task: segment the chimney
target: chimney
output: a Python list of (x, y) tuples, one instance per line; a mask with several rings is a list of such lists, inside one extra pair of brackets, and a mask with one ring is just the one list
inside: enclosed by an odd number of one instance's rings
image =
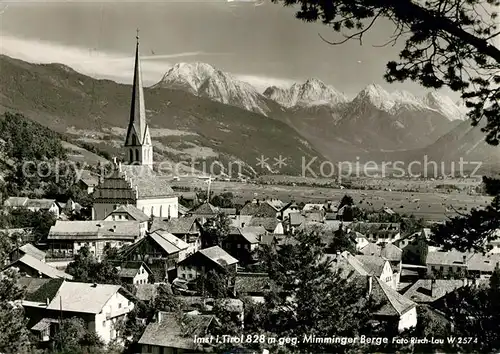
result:
[(157, 323), (161, 323), (163, 319), (163, 316), (161, 311), (158, 311), (157, 316)]
[(46, 306), (48, 307), (50, 303), (50, 299), (48, 298), (46, 298)]
[(436, 279), (432, 279), (431, 282), (431, 297), (433, 297), (434, 296), (435, 288)]
[(465, 255), (463, 255), (463, 264), (467, 264), (467, 256)]
[(373, 288), (373, 276), (369, 275), (371, 276), (368, 276), (368, 290), (367, 297), (371, 296)]
[(119, 161), (118, 166), (119, 172), (122, 172), (122, 163), (120, 162)]
[(113, 157), (113, 162), (116, 167), (117, 165), (117, 158), (115, 157)]

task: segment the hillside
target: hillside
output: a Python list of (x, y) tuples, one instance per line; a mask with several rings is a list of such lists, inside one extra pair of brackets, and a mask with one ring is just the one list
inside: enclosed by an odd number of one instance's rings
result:
[[(449, 132), (438, 139), (433, 144), (421, 149), (380, 153), (369, 153), (363, 156), (363, 161), (374, 160), (372, 159), (387, 161), (402, 161), (407, 165), (414, 161), (420, 162), (424, 167), (427, 160), (428, 164), (427, 171), (431, 174), (430, 178), (434, 176), (434, 166), (433, 162), (437, 162), (438, 176), (444, 173), (449, 174), (455, 171), (455, 175), (459, 177), (460, 169), (462, 169), (463, 174), (473, 173), (480, 162), (479, 173), (487, 174), (500, 172), (500, 148), (489, 145), (485, 142), (485, 136), (481, 129), (481, 125), (472, 127), (469, 121), (463, 121)], [(463, 167), (460, 168), (460, 161), (463, 160)], [(418, 165), (416, 165), (414, 170), (418, 169)]]
[[(301, 170), (301, 158), (323, 157), (308, 142), (289, 126), (281, 122), (247, 110), (213, 101), (182, 90), (159, 88), (145, 89), (145, 98), (148, 117), (156, 152), (155, 161), (185, 162), (190, 165), (193, 158), (197, 160), (199, 165), (204, 161), (219, 160), (225, 166), (230, 162), (243, 164), (245, 173), (258, 172), (268, 172), (273, 169), (273, 158), (281, 155), (288, 158), (287, 165), (280, 169), (281, 173), (298, 174)], [(97, 80), (81, 74), (64, 65), (54, 64), (44, 65), (32, 64), (0, 55), (0, 89), (1, 105), (4, 110), (16, 110), (52, 129), (86, 143), (93, 144), (114, 154), (120, 153), (120, 149), (128, 122), (131, 86), (119, 84), (108, 80)], [(270, 166), (260, 169), (256, 167), (257, 158), (262, 155), (269, 157)], [(233, 166), (233, 172), (238, 168)]]

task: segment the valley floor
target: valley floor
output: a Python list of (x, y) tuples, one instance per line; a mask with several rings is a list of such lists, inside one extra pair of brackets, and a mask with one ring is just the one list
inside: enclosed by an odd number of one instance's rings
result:
[[(269, 185), (233, 182), (226, 182), (216, 181), (211, 184), (211, 190), (216, 194), (224, 192), (230, 192), (234, 194), (234, 202), (243, 203), (254, 198), (261, 199), (275, 198), (283, 200), (293, 200), (297, 202), (314, 203), (315, 201), (322, 202), (326, 200), (339, 200), (346, 194), (352, 195), (355, 203), (362, 208), (380, 209), (384, 207), (388, 207), (401, 214), (412, 214), (419, 218), (423, 218), (430, 221), (441, 221), (447, 217), (457, 215), (457, 211), (464, 212), (475, 207), (484, 207), (491, 202), (491, 197), (476, 195), (471, 195), (459, 191), (447, 193), (433, 192), (413, 192), (378, 190), (343, 189), (302, 186), (278, 185)], [(173, 182), (172, 186), (207, 189), (207, 184), (200, 180), (187, 179)]]

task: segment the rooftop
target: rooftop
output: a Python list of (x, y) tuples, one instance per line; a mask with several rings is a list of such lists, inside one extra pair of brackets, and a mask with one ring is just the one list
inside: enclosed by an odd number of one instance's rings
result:
[(413, 301), (402, 295), (384, 283), (379, 279), (374, 277), (372, 280), (372, 295), (376, 301), (380, 302), (380, 308), (376, 312), (376, 314), (384, 316), (401, 316), (416, 305)]
[(368, 256), (374, 256), (383, 257), (391, 261), (401, 261), (403, 252), (401, 249), (390, 243), (379, 244), (375, 244), (370, 242), (359, 251), (361, 254)]
[(48, 306), (47, 309), (61, 311), (61, 306), (64, 311), (83, 313), (88, 313), (97, 314), (101, 312), (111, 297), (117, 293), (121, 289), (120, 285), (97, 284), (74, 282), (63, 282), (60, 287), (57, 293)]
[(29, 243), (26, 244), (18, 248), (20, 250), (26, 254), (30, 255), (35, 258), (39, 260), (43, 260), (44, 259), (46, 254), (42, 251), (37, 248), (31, 244)]
[(419, 303), (431, 303), (437, 300), (459, 288), (468, 285), (469, 281), (465, 279), (420, 279), (412, 285), (404, 294), (407, 298)]
[(188, 217), (173, 218), (169, 220), (167, 219), (154, 217), (150, 231), (163, 230), (167, 231), (173, 234), (189, 234), (192, 230), (193, 226), (196, 221), (196, 216), (186, 216)]
[(81, 221), (62, 221), (58, 220), (55, 225), (51, 227), (48, 237), (49, 240), (62, 239), (68, 240), (81, 239), (122, 239), (133, 240), (140, 236), (140, 222), (135, 220), (119, 221), (105, 221), (101, 220)]
[(274, 231), (280, 222), (281, 221), (277, 220), (275, 216), (273, 217), (251, 217), (251, 218), (245, 225), (245, 226), (249, 226), (256, 227), (260, 226), (269, 231)]
[(28, 254), (25, 254), (20, 258), (15, 261), (4, 267), (4, 269), (15, 267), (20, 263), (21, 263), (30, 268), (37, 271), (44, 276), (50, 278), (59, 278), (72, 279), (72, 276), (53, 267)]
[(213, 247), (202, 249), (197, 252), (203, 255), (207, 258), (221, 266), (225, 266), (234, 264), (238, 262), (239, 261), (230, 255), (228, 253), (218, 246), (213, 246)]
[(110, 215), (117, 214), (125, 213), (129, 215), (131, 218), (133, 220), (141, 222), (144, 222), (149, 220), (149, 218), (144, 212), (133, 205), (131, 204), (125, 204), (119, 206), (105, 217), (106, 220)]

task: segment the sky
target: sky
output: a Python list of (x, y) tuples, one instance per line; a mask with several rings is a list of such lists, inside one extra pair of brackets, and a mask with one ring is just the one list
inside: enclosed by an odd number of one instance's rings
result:
[(365, 38), (362, 46), (356, 40), (337, 46), (328, 45), (319, 35), (334, 42), (343, 38), (324, 25), (303, 22), (295, 18), (295, 10), (264, 0), (242, 3), (227, 0), (135, 1), (19, 1), (0, 1), (0, 53), (34, 63), (62, 63), (93, 77), (110, 79), (122, 83), (132, 83), (136, 28), (140, 28), (140, 36), (143, 78), (145, 85), (156, 84), (170, 67), (179, 62), (206, 62), (253, 85), (260, 91), (271, 85), (286, 87), (295, 82), (302, 82), (309, 78), (317, 78), (352, 97), (368, 84), (380, 84), (389, 91), (403, 89), (422, 96), (426, 91), (412, 83), (388, 84), (382, 79), (387, 61), (397, 59), (399, 47), (375, 47), (386, 42), (393, 30), (392, 23), (381, 22)]

